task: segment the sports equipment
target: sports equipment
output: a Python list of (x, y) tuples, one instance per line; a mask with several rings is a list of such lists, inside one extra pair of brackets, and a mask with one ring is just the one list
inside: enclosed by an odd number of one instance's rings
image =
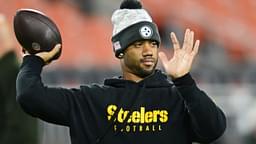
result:
[[(40, 11), (33, 9), (18, 9), (14, 18), (14, 22), (13, 20), (15, 34), (18, 41), (23, 48), (24, 51), (25, 49), (28, 53), (33, 54), (35, 54), (39, 52), (48, 51), (52, 50), (56, 44), (60, 43), (61, 44), (62, 44), (62, 40), (61, 35), (56, 25), (50, 18)], [(51, 60), (58, 59), (61, 54), (61, 49), (60, 52), (55, 55)]]

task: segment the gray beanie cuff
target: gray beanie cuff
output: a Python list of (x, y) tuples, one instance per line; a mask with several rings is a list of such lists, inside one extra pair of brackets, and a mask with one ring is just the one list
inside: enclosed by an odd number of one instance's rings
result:
[(158, 44), (159, 47), (161, 41), (157, 26), (156, 25), (156, 24), (152, 22), (144, 21), (145, 22), (140, 22), (132, 25), (126, 28), (118, 33), (114, 36), (112, 37), (113, 49), (117, 58), (120, 58), (120, 54), (123, 53), (128, 46), (137, 41), (144, 40), (149, 40), (156, 41)]

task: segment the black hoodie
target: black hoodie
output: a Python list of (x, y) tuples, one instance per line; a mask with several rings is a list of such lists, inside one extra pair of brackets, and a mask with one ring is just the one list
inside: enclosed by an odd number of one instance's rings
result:
[(46, 86), (42, 83), (40, 75), (44, 64), (41, 58), (34, 56), (25, 56), (17, 80), (17, 99), (24, 110), (31, 115), (51, 123), (67, 126), (69, 127), (72, 144), (94, 144), (98, 143), (113, 144), (153, 144), (157, 143), (166, 144), (191, 144), (192, 142), (209, 143), (215, 140), (222, 135), (226, 127), (226, 120), (224, 114), (206, 94), (197, 87), (194, 81), (189, 74), (175, 80), (171, 83), (161, 71), (157, 70), (152, 75), (137, 83), (119, 78), (105, 80), (104, 85), (93, 84), (81, 86), (77, 89), (55, 88), (51, 88)]

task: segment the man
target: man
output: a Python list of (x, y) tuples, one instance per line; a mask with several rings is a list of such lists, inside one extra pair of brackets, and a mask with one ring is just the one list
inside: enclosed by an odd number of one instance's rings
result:
[(35, 144), (37, 141), (37, 123), (36, 119), (34, 119), (26, 115), (21, 109), (15, 100), (16, 92), (15, 87), (16, 79), (19, 69), (19, 64), (14, 50), (15, 46), (9, 27), (7, 20), (4, 15), (0, 13), (0, 144)]
[[(141, 143), (153, 144), (157, 143), (190, 144), (193, 142), (209, 143), (215, 140), (222, 135), (226, 127), (226, 120), (224, 114), (206, 94), (197, 87), (189, 72), (199, 47), (199, 41), (194, 42), (194, 32), (188, 29), (186, 31), (183, 46), (181, 47), (174, 33), (171, 33), (171, 39), (173, 43), (174, 51), (173, 58), (169, 60), (164, 53), (159, 52), (159, 57), (163, 64), (166, 74), (160, 71), (155, 69), (158, 59), (158, 48), (160, 44), (160, 39), (157, 27), (153, 22), (146, 10), (142, 9), (140, 2), (133, 0), (124, 0), (121, 7), (113, 13), (112, 20), (114, 26), (112, 39), (115, 56), (120, 59), (120, 63), (122, 71), (122, 76), (115, 78), (105, 80), (104, 85), (90, 84), (92, 85), (85, 85), (75, 89), (57, 88), (50, 88), (44, 85), (41, 80), (40, 74), (44, 65), (60, 50), (61, 45), (57, 45), (51, 52), (43, 52), (32, 55), (27, 54), (23, 59), (23, 63), (17, 78), (17, 97), (18, 101), (26, 112), (33, 116), (40, 118), (48, 122), (70, 127), (70, 133), (72, 144), (93, 143), (107, 143), (116, 144), (125, 143), (129, 144), (134, 143), (138, 144)], [(173, 83), (168, 81), (168, 77), (172, 78)]]

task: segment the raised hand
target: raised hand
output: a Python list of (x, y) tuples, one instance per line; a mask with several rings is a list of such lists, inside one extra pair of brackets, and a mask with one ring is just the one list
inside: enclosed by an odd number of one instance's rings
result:
[(174, 52), (173, 57), (170, 59), (168, 59), (165, 53), (161, 52), (159, 52), (159, 57), (162, 62), (164, 68), (167, 74), (174, 79), (181, 77), (190, 72), (192, 65), (194, 59), (198, 52), (200, 40), (196, 40), (194, 43), (194, 32), (189, 29), (187, 29), (185, 33), (184, 40), (182, 47), (181, 47), (179, 42), (175, 34), (175, 33), (172, 32), (170, 35), (173, 44)]

